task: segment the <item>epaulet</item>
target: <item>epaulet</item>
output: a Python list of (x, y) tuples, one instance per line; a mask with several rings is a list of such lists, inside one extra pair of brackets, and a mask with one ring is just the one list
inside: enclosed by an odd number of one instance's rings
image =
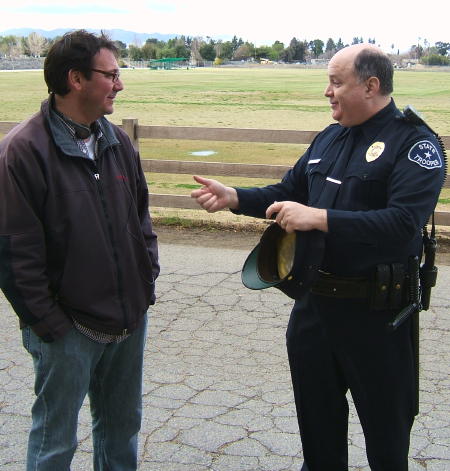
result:
[(403, 110), (401, 117), (404, 121), (412, 124), (418, 126), (424, 126), (437, 137), (437, 133), (426, 123), (424, 119), (418, 111), (411, 105), (407, 105)]

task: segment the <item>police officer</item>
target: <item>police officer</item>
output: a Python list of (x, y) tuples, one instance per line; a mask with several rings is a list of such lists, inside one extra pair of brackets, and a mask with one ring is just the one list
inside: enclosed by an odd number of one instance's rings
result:
[[(318, 230), (326, 240), (320, 273), (326, 288), (320, 286), (295, 301), (287, 330), (287, 345), (304, 458), (303, 471), (343, 471), (348, 469), (348, 448), (347, 444), (348, 408), (346, 393), (350, 390), (365, 436), (367, 457), (371, 469), (382, 471), (404, 471), (408, 469), (409, 443), (416, 407), (413, 345), (411, 339), (411, 318), (391, 333), (386, 327), (405, 304), (404, 272), (411, 257), (422, 254), (422, 228), (434, 210), (444, 178), (443, 154), (435, 135), (427, 127), (410, 123), (396, 107), (391, 95), (393, 87), (393, 68), (387, 56), (375, 46), (360, 44), (341, 49), (331, 60), (328, 67), (329, 82), (325, 90), (335, 122), (319, 134), (303, 156), (279, 183), (262, 188), (244, 189), (227, 187), (216, 181), (196, 176), (195, 180), (204, 186), (191, 194), (203, 208), (212, 212), (228, 207), (235, 212), (258, 217), (273, 217), (286, 232)], [(377, 269), (386, 279), (382, 293), (391, 293), (378, 299), (371, 289), (357, 290), (356, 286), (374, 286)], [(399, 290), (402, 305), (393, 285), (394, 267), (401, 267), (395, 285)], [(328, 289), (330, 276), (344, 290)]]

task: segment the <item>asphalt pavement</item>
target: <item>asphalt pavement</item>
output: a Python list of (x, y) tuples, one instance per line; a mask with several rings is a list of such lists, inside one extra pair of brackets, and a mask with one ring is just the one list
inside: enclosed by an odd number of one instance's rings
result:
[[(144, 415), (140, 440), (140, 471), (298, 471), (303, 462), (285, 346), (285, 331), (292, 301), (274, 288), (257, 293), (246, 289), (240, 282), (241, 267), (256, 237), (244, 239), (238, 235), (222, 248), (212, 239), (197, 237), (167, 237), (162, 234), (160, 248), (162, 271), (158, 283), (158, 303), (151, 309), (144, 375)], [(450, 469), (449, 381), (450, 265), (439, 264), (438, 283), (432, 294), (432, 306), (429, 311), (421, 313), (421, 410), (413, 428), (410, 455), (410, 471), (444, 471)], [(33, 400), (33, 376), (31, 360), (23, 348), (17, 320), (5, 298), (0, 294), (0, 312), (2, 323), (0, 342), (0, 470), (5, 471), (24, 471), (27, 435), (30, 424), (30, 410)], [(79, 419), (79, 445), (71, 471), (91, 471), (92, 449), (89, 406), (85, 401)], [(350, 398), (351, 409), (349, 437), (350, 470), (369, 470), (365, 454), (363, 435)]]

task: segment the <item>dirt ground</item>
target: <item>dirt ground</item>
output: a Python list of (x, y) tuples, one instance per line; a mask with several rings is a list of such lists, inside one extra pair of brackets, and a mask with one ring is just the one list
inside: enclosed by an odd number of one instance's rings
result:
[[(189, 228), (178, 226), (169, 226), (161, 224), (155, 224), (155, 231), (158, 235), (160, 243), (183, 245), (200, 245), (206, 247), (220, 247), (245, 250), (251, 250), (258, 242), (262, 233), (263, 228), (259, 231), (255, 230), (251, 231), (226, 229), (221, 230), (208, 228)], [(450, 265), (450, 234), (438, 231), (437, 239), (438, 241), (438, 252), (436, 256), (436, 264)]]
[(154, 229), (161, 243), (184, 245), (200, 245), (206, 247), (218, 247), (248, 250), (252, 249), (259, 241), (262, 232), (250, 231), (242, 231), (225, 229), (223, 230), (216, 229), (188, 228), (176, 226), (168, 226), (157, 224), (156, 223)]

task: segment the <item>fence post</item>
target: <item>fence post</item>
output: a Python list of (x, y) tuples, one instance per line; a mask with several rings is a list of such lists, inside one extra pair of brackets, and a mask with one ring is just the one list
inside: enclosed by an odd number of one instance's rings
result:
[(132, 118), (125, 118), (127, 119), (122, 119), (122, 128), (126, 133), (129, 137), (133, 145), (137, 151), (139, 151), (139, 147), (138, 124), (138, 119)]

